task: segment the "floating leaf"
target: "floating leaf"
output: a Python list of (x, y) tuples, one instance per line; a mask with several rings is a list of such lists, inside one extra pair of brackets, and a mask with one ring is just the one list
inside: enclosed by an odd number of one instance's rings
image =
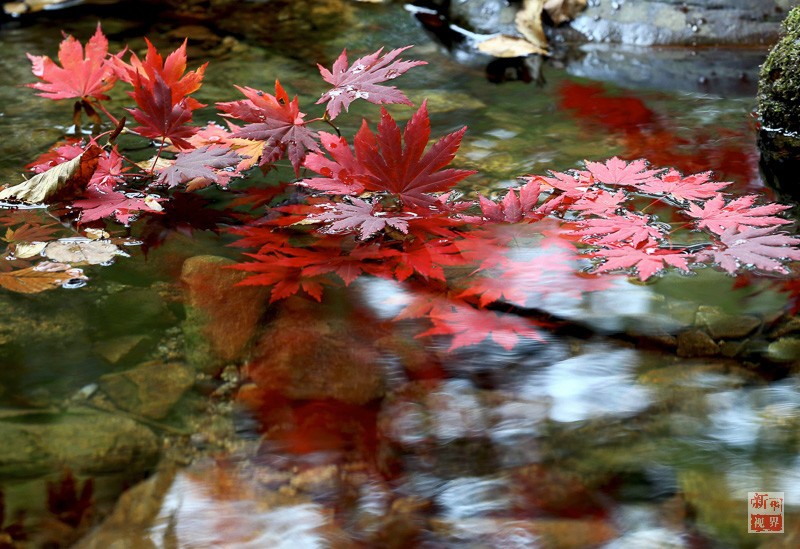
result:
[(65, 194), (69, 188), (83, 188), (89, 181), (97, 165), (102, 149), (96, 145), (92, 144), (82, 154), (69, 161), (65, 162), (37, 175), (26, 181), (0, 191), (0, 200), (14, 199), (33, 204), (41, 203), (60, 194)]

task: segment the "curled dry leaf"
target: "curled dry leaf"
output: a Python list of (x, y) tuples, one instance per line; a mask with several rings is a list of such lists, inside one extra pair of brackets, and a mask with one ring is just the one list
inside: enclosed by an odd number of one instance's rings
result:
[(47, 242), (35, 241), (33, 242), (20, 242), (15, 244), (14, 249), (14, 257), (21, 259), (25, 259), (40, 255), (43, 250), (47, 246)]
[(76, 269), (67, 264), (47, 262), (31, 267), (10, 272), (0, 273), (0, 287), (19, 293), (37, 293), (60, 286), (71, 280), (87, 280), (81, 269)]
[(96, 145), (92, 144), (80, 155), (69, 161), (65, 162), (35, 176), (24, 182), (7, 188), (0, 191), (0, 200), (15, 199), (27, 203), (36, 204), (54, 200), (60, 195), (66, 195), (73, 189), (83, 189), (95, 171), (102, 149)]
[(522, 35), (526, 39), (535, 46), (546, 53), (548, 44), (543, 30), (541, 17), (544, 6), (545, 0), (524, 0), (523, 7), (516, 15), (515, 20), (516, 28)]
[(63, 263), (82, 264), (88, 264), (92, 265), (106, 263), (113, 260), (117, 256), (129, 256), (114, 244), (107, 240), (94, 240), (86, 238), (68, 238), (49, 243), (44, 249), (44, 255), (54, 261)]

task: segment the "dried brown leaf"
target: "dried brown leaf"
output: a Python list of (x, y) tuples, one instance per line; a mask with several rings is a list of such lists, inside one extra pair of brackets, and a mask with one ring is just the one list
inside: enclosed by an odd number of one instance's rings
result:
[(87, 280), (81, 269), (75, 269), (66, 264), (46, 262), (32, 267), (4, 273), (0, 273), (0, 287), (19, 293), (38, 293), (50, 289), (62, 286), (67, 281), (76, 279)]
[(92, 144), (80, 155), (69, 161), (65, 162), (35, 176), (24, 182), (7, 188), (0, 191), (0, 200), (14, 199), (28, 203), (42, 203), (49, 199), (57, 200), (58, 196), (63, 196), (76, 189), (83, 189), (86, 185), (97, 167), (98, 159), (102, 151), (100, 147)]

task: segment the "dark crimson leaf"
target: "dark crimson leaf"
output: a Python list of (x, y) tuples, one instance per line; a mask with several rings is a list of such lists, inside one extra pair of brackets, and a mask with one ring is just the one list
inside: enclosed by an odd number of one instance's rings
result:
[(364, 121), (354, 140), (355, 158), (344, 140), (322, 133), (322, 144), (335, 160), (329, 160), (320, 154), (313, 153), (308, 156), (305, 165), (324, 177), (303, 180), (301, 184), (330, 193), (355, 194), (364, 190), (388, 192), (399, 197), (404, 204), (410, 207), (426, 207), (436, 203), (436, 198), (429, 193), (443, 193), (475, 171), (443, 168), (453, 160), (466, 128), (447, 135), (434, 144), (426, 153), (425, 149), (430, 135), (430, 123), (425, 102), (407, 124), (402, 135), (394, 119), (383, 108), (377, 136), (373, 134)]

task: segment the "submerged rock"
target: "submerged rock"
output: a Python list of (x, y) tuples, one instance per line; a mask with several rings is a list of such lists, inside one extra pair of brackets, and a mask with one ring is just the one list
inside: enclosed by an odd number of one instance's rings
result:
[(126, 417), (84, 408), (75, 408), (63, 414), (41, 413), (32, 413), (0, 422), (0, 475), (5, 478), (28, 477), (46, 474), (66, 466), (77, 474), (90, 475), (124, 471), (144, 471), (153, 466), (159, 452), (159, 444), (156, 435), (146, 427)]
[(157, 419), (165, 418), (172, 407), (193, 384), (195, 376), (194, 370), (185, 364), (177, 363), (165, 364), (159, 361), (150, 361), (126, 371), (104, 375), (100, 379), (100, 390), (119, 408), (148, 418)]

